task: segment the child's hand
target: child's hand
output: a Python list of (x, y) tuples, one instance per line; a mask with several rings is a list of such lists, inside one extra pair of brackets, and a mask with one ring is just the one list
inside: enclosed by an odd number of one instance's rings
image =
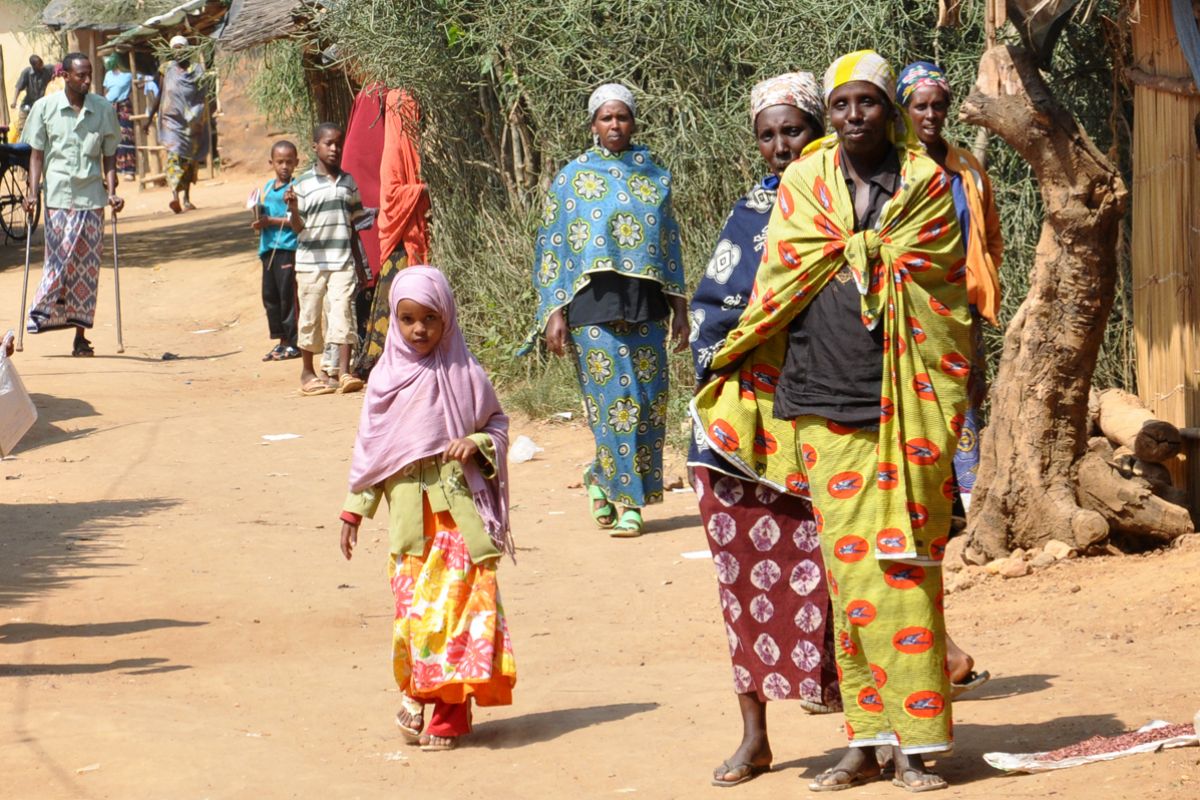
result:
[(256, 231), (262, 231), (265, 226), (265, 217), (257, 217), (251, 224), (251, 228)]
[(284, 200), (289, 211), (294, 213), (298, 212), (298, 198), (290, 184), (284, 194)]
[(445, 452), (445, 457), (464, 463), (479, 452), (479, 447), (473, 440), (464, 437), (459, 439), (453, 440), (448, 446)]
[(358, 527), (359, 526), (343, 521), (340, 538), (340, 549), (346, 560), (350, 560), (352, 556), (352, 552), (357, 543)]

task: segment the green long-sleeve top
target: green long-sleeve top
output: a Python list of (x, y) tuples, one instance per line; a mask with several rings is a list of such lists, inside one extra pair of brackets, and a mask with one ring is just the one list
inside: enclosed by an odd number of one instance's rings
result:
[[(378, 484), (348, 494), (343, 508), (345, 512), (373, 518), (383, 497), (388, 499), (390, 553), (398, 555), (423, 555), (425, 551), (424, 524), (422, 495), (427, 498), (432, 512), (449, 511), (466, 543), (472, 562), (476, 564), (502, 555), (485, 529), (476, 507), (461, 464), (451, 459), (443, 461), (440, 456), (430, 456), (419, 460)], [(485, 433), (476, 433), (467, 437), (479, 447), (480, 467), (486, 479), (494, 479), (496, 452), (491, 436)]]

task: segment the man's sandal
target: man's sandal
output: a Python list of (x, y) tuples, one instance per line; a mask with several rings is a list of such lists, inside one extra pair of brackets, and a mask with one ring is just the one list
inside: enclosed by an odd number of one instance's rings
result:
[(280, 357), (283, 351), (283, 345), (276, 345), (274, 348), (262, 357), (262, 362), (276, 361), (281, 360)]
[(644, 523), (640, 509), (627, 508), (621, 515), (619, 520), (610, 532), (610, 536), (617, 538), (633, 538), (641, 536), (644, 530)]
[(85, 338), (76, 338), (73, 343), (72, 357), (92, 357), (95, 353), (90, 341)]
[(589, 482), (589, 474), (585, 472), (583, 478), (583, 482), (588, 494), (592, 518), (600, 529), (610, 529), (617, 523), (617, 509), (608, 499), (601, 487)]

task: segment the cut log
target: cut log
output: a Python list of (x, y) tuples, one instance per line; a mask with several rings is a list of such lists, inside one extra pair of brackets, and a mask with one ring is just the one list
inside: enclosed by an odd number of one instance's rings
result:
[[(1101, 453), (1091, 450), (1077, 462), (1077, 495), (1080, 506), (1099, 513), (1114, 530), (1163, 543), (1169, 542), (1175, 538), (1195, 531), (1191, 517), (1187, 509), (1155, 495), (1148, 481), (1137, 477), (1129, 479), (1121, 478), (1107, 462)], [(1104, 540), (1104, 535), (1087, 544), (1096, 544)]]
[(1118, 389), (1107, 389), (1098, 393), (1099, 425), (1102, 432), (1113, 444), (1128, 446), (1140, 461), (1161, 463), (1177, 455), (1182, 447), (1182, 439), (1179, 429), (1169, 423), (1155, 418), (1136, 396)]

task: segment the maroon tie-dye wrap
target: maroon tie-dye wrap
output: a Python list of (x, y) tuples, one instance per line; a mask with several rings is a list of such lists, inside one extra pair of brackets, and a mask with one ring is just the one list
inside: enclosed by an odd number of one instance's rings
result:
[(721, 607), (732, 660), (735, 693), (755, 693), (761, 701), (795, 699), (808, 710), (821, 714), (842, 709), (834, 663), (830, 604), (818, 536), (809, 503), (799, 498), (775, 492), (767, 487), (701, 467), (695, 467), (695, 484), (701, 515), (716, 570)]

